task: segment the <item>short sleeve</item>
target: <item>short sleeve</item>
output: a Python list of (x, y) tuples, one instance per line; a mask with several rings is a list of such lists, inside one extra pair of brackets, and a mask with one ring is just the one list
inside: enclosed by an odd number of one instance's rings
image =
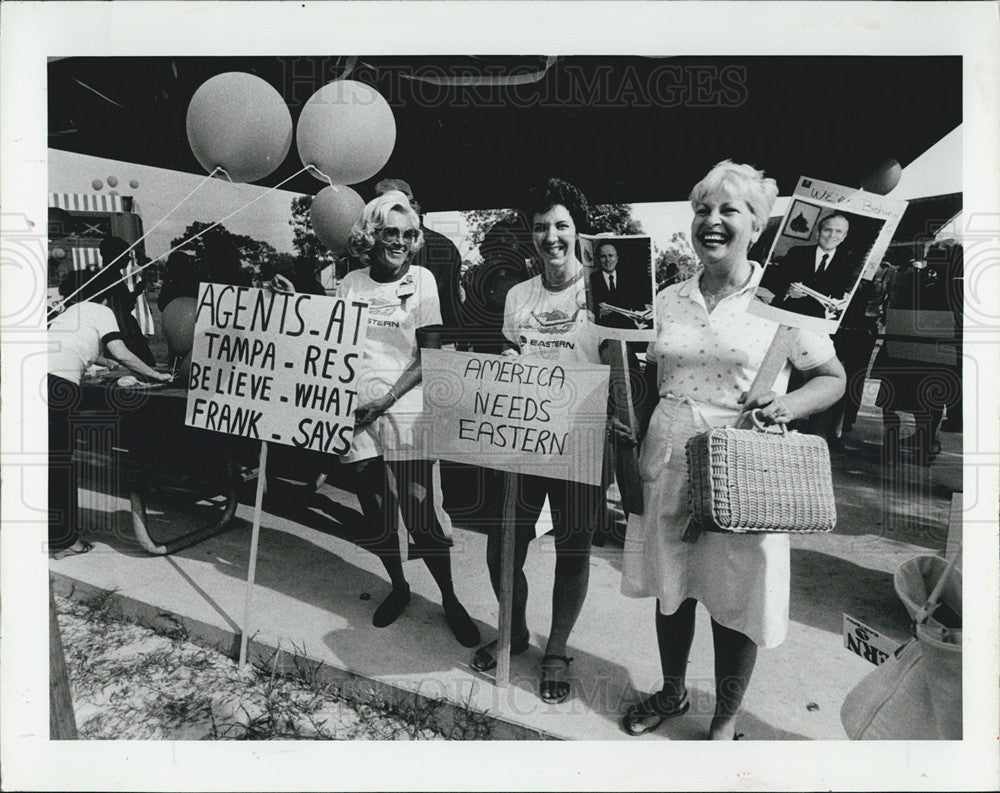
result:
[(517, 292), (516, 287), (510, 290), (506, 297), (504, 308), (504, 315), (502, 332), (504, 337), (512, 344), (518, 344), (519, 335), (514, 325), (514, 312), (513, 307), (516, 302), (510, 298)]
[(836, 355), (832, 339), (827, 335), (817, 333), (802, 329), (799, 333), (790, 355), (789, 360), (794, 367), (801, 371), (812, 369), (828, 361)]
[(100, 339), (105, 344), (113, 340), (123, 338), (122, 332), (118, 325), (114, 312), (106, 306), (97, 304), (93, 304), (93, 320)]
[(428, 270), (424, 269), (418, 278), (419, 298), (416, 302), (414, 312), (416, 328), (420, 328), (442, 324), (440, 301), (435, 276)]

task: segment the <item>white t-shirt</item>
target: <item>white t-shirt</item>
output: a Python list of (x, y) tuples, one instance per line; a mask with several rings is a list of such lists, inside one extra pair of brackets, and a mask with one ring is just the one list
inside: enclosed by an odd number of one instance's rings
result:
[[(436, 280), (432, 273), (423, 267), (412, 265), (401, 280), (381, 284), (370, 277), (370, 268), (352, 271), (345, 276), (338, 286), (338, 296), (369, 303), (367, 333), (363, 359), (364, 365), (358, 381), (358, 402), (362, 404), (385, 395), (407, 368), (418, 358), (416, 329), (442, 323)], [(391, 408), (414, 408), (422, 411), (422, 395), (418, 385), (404, 396)]]
[(83, 302), (72, 305), (54, 319), (48, 327), (49, 346), (48, 363), (48, 372), (78, 384), (82, 375), (100, 354), (101, 345), (123, 337), (113, 311), (105, 305), (91, 302)]
[(598, 349), (601, 341), (600, 330), (594, 323), (587, 309), (585, 287), (583, 278), (559, 292), (553, 292), (545, 288), (540, 275), (510, 288), (505, 301), (503, 335), (520, 349), (521, 355), (546, 357), (551, 360), (574, 361), (596, 364), (601, 364)]

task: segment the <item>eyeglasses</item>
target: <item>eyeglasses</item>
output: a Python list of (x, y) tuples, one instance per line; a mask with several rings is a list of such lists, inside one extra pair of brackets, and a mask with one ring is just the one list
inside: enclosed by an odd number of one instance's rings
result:
[(406, 244), (411, 245), (415, 243), (419, 237), (419, 229), (408, 228), (404, 230), (394, 227), (384, 227), (376, 231), (377, 236), (383, 243), (388, 244), (397, 243), (401, 239)]

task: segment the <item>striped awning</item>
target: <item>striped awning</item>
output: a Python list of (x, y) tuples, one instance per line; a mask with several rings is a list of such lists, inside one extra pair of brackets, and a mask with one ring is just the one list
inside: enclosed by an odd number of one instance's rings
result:
[(50, 206), (57, 207), (69, 211), (122, 212), (122, 195), (96, 194), (50, 193)]
[(74, 247), (69, 249), (72, 257), (73, 266), (74, 270), (81, 270), (86, 269), (91, 266), (101, 266), (101, 259), (99, 249), (95, 247)]

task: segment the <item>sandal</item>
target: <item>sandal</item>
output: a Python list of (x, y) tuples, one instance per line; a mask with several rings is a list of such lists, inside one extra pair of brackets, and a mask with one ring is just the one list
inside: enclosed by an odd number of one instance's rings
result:
[(675, 700), (669, 708), (663, 708), (660, 703), (660, 697), (659, 692), (638, 703), (628, 707), (622, 721), (622, 726), (626, 733), (632, 736), (638, 736), (655, 730), (667, 719), (682, 715), (690, 709), (690, 700), (686, 690), (681, 700)]
[(59, 560), (66, 557), (76, 555), (81, 555), (90, 551), (94, 548), (93, 544), (83, 540), (79, 540), (73, 545), (65, 548), (54, 550), (50, 555), (53, 560)]
[(548, 654), (543, 657), (541, 667), (540, 697), (545, 703), (558, 704), (564, 702), (570, 693), (569, 672), (569, 665), (573, 659), (562, 655)]
[[(498, 642), (495, 640), (477, 649), (475, 654), (471, 663), (472, 668), (481, 672), (485, 672), (493, 670), (497, 665), (497, 656), (496, 654)], [(510, 655), (517, 655), (525, 652), (529, 648), (530, 638), (526, 638), (521, 642), (511, 642)]]

